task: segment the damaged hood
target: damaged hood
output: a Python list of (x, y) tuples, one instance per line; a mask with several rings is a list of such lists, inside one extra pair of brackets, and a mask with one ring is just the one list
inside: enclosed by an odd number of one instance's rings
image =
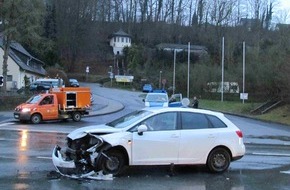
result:
[(100, 124), (102, 125), (96, 125), (85, 127), (80, 128), (75, 130), (68, 134), (68, 137), (73, 140), (84, 137), (86, 134), (91, 133), (97, 135), (101, 135), (111, 133), (118, 132), (122, 130), (123, 129), (120, 129), (114, 128), (104, 124)]

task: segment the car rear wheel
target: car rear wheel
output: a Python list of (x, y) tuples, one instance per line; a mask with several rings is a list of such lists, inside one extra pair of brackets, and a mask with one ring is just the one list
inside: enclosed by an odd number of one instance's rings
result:
[(100, 162), (100, 169), (103, 170), (104, 174), (108, 174), (119, 175), (122, 171), (124, 168), (125, 162), (125, 158), (122, 152), (117, 150), (111, 150), (104, 154), (107, 156), (103, 156)]
[(231, 159), (230, 156), (229, 152), (226, 149), (222, 148), (217, 148), (213, 150), (212, 151), (209, 155), (207, 161), (207, 166), (211, 172), (218, 173), (219, 173), (223, 172), (227, 170), (230, 164)]
[(39, 124), (41, 122), (42, 118), (40, 114), (33, 114), (31, 117), (31, 122), (34, 124)]
[(73, 122), (74, 121), (76, 121), (77, 122), (81, 120), (81, 116), (80, 112), (74, 112), (72, 115)]

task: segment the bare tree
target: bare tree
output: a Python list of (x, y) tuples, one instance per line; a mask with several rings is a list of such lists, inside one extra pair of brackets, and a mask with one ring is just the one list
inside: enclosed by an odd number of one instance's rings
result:
[(147, 11), (148, 7), (148, 0), (139, 0), (140, 8), (141, 15), (139, 16), (141, 17), (140, 20), (141, 23), (145, 21), (146, 19), (146, 14), (148, 10)]
[(160, 19), (161, 12), (163, 5), (163, 0), (157, 0), (157, 11), (155, 19), (155, 20), (157, 23)]
[(175, 23), (181, 25), (182, 19), (182, 10), (183, 12), (182, 4), (183, 4), (182, 0), (179, 0), (177, 8), (176, 21)]
[(220, 0), (212, 2), (211, 11), (211, 19), (212, 23), (216, 25), (216, 26), (220, 26), (223, 24), (227, 24), (226, 22), (231, 14), (234, 6), (234, 2), (231, 0)]
[(201, 25), (202, 24), (204, 12), (205, 4), (204, 0), (198, 0), (197, 17), (198, 15), (198, 24)]
[(170, 5), (170, 10), (171, 12), (170, 13), (171, 17), (170, 22), (173, 23), (174, 23), (175, 18), (174, 20), (175, 14), (174, 15), (175, 11), (175, 0), (171, 0)]

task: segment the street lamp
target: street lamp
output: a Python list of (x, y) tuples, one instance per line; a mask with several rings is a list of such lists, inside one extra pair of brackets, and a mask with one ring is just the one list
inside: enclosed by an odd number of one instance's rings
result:
[(159, 80), (159, 89), (161, 89), (161, 84), (162, 80), (161, 82), (162, 75), (162, 71), (160, 71)]
[(174, 62), (173, 75), (173, 93), (171, 94), (175, 94), (175, 79), (176, 65), (176, 49), (174, 49)]
[(112, 79), (113, 77), (112, 66), (108, 66), (110, 67), (110, 74), (111, 86), (112, 88)]
[(89, 66), (86, 66), (86, 81), (88, 81), (89, 68)]

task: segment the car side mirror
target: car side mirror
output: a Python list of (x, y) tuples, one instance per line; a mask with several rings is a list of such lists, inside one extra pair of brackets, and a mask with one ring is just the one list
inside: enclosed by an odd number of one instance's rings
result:
[(143, 131), (144, 132), (148, 130), (148, 127), (145, 125), (144, 124), (140, 125), (137, 129), (138, 135), (143, 135)]

